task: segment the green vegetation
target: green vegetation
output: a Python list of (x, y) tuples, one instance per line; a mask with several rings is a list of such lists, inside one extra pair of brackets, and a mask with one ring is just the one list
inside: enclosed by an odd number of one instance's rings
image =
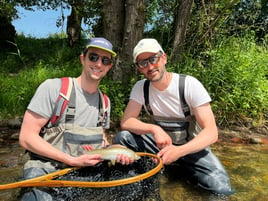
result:
[[(229, 126), (235, 123), (242, 125), (257, 127), (267, 125), (268, 103), (268, 52), (267, 43), (263, 43), (257, 44), (252, 36), (248, 36), (243, 38), (222, 38), (209, 52), (201, 52), (198, 58), (194, 59), (189, 55), (185, 55), (182, 63), (175, 66), (168, 66), (168, 70), (195, 76), (203, 83), (208, 90), (213, 100), (212, 104), (219, 126)], [(0, 82), (1, 93), (0, 94), (0, 117), (3, 119), (11, 118), (17, 116), (21, 117), (23, 114), (36, 89), (41, 82), (48, 78), (67, 76), (77, 77), (81, 71), (81, 65), (79, 59), (80, 47), (72, 49), (68, 47), (63, 36), (54, 35), (46, 39), (38, 39), (22, 36), (18, 36), (14, 45), (14, 51), (8, 53), (0, 52), (1, 69)], [(127, 86), (120, 81), (115, 82), (105, 77), (101, 84), (101, 88), (110, 97), (112, 104), (112, 120), (116, 122), (120, 120), (127, 102), (131, 88), (136, 80), (132, 78)]]
[(185, 58), (185, 63), (178, 66), (176, 71), (182, 72), (186, 74), (190, 74), (198, 78), (203, 83), (210, 94), (213, 101), (212, 106), (216, 116), (218, 125), (227, 126), (239, 122), (240, 125), (259, 127), (267, 123), (268, 101), (268, 69), (267, 44), (264, 43), (257, 45), (254, 40), (254, 36), (247, 36), (243, 38), (230, 37), (228, 38), (221, 38), (217, 45), (209, 51), (200, 54), (201, 59), (194, 60), (188, 57)]

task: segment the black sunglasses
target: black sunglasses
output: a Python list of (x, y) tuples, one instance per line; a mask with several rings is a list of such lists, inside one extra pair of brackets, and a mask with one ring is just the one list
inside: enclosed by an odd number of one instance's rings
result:
[(161, 52), (158, 53), (146, 59), (138, 61), (135, 63), (137, 67), (141, 68), (139, 69), (143, 69), (147, 67), (148, 67), (148, 62), (152, 63), (150, 64), (154, 64), (158, 63), (159, 60), (163, 53)]
[(102, 64), (106, 66), (111, 65), (113, 62), (113, 60), (105, 56), (102, 57), (95, 53), (90, 53), (88, 57), (91, 62), (96, 62), (100, 59), (98, 58), (101, 58)]

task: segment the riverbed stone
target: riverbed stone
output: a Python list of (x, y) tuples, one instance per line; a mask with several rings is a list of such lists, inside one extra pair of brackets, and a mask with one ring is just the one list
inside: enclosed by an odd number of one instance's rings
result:
[(250, 143), (253, 144), (263, 144), (263, 142), (261, 138), (259, 137), (254, 137), (250, 138)]

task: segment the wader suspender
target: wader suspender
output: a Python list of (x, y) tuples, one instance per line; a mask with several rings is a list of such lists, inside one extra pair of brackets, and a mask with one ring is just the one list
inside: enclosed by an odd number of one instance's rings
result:
[(190, 109), (185, 99), (184, 91), (185, 85), (185, 81), (186, 75), (182, 74), (180, 74), (179, 77), (179, 92), (181, 103), (181, 105), (185, 118), (189, 116), (190, 114)]
[[(179, 77), (179, 92), (181, 103), (182, 108), (185, 118), (190, 115), (190, 110), (188, 104), (186, 102), (184, 94), (185, 79), (186, 75), (182, 74), (180, 74)], [(147, 112), (152, 115), (153, 115), (153, 113), (149, 103), (149, 88), (150, 82), (149, 80), (145, 80), (143, 91), (144, 91), (144, 95), (145, 103), (144, 107)]]
[[(50, 125), (54, 125), (63, 113), (67, 106), (67, 108), (65, 120), (66, 123), (72, 123), (74, 122), (75, 112), (75, 90), (73, 87), (73, 83), (72, 78), (68, 77), (63, 77), (60, 91), (60, 95), (59, 96), (54, 110), (53, 115), (50, 121)], [(108, 96), (100, 90), (98, 89), (100, 99), (99, 106), (99, 110), (100, 114), (98, 120), (99, 120), (97, 126), (102, 126), (100, 125), (104, 124), (107, 115), (109, 100), (108, 102)]]
[(57, 102), (54, 110), (53, 115), (50, 121), (52, 125), (53, 124), (56, 123), (59, 118), (62, 114), (67, 106), (70, 98), (71, 96), (73, 85), (72, 78), (67, 77), (63, 77), (62, 80), (61, 88), (60, 90), (60, 94), (57, 100)]

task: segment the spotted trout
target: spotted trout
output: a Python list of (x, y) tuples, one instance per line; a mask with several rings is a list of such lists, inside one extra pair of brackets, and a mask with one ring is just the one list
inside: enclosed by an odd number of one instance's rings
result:
[(128, 156), (130, 159), (135, 160), (139, 160), (140, 158), (140, 156), (135, 153), (135, 152), (130, 149), (120, 146), (113, 145), (107, 148), (98, 149), (89, 151), (85, 150), (84, 151), (85, 154), (99, 154), (101, 155), (101, 159), (106, 160), (110, 160), (112, 165), (114, 165), (116, 160), (117, 154), (122, 154)]

